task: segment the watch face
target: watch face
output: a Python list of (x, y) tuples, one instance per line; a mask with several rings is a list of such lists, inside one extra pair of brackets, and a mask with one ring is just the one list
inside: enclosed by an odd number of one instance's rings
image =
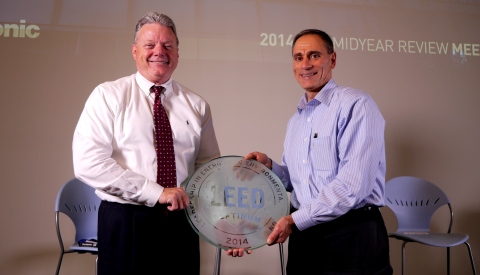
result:
[(272, 171), (262, 164), (254, 160), (247, 160), (243, 157), (237, 156), (226, 156), (211, 160), (203, 165), (186, 181), (182, 184), (190, 200), (190, 204), (186, 211), (189, 222), (195, 231), (208, 242), (215, 246), (225, 249), (237, 248), (252, 249), (258, 248), (266, 244), (267, 238), (272, 231), (277, 221), (289, 213), (289, 205), (287, 193), (281, 181)]

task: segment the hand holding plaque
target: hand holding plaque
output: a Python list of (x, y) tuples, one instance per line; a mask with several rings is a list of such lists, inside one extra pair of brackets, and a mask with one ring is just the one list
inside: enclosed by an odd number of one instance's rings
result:
[(287, 194), (281, 181), (272, 171), (262, 164), (254, 160), (248, 160), (239, 156), (227, 156), (212, 160), (199, 168), (183, 185), (190, 200), (190, 203), (186, 210), (187, 217), (194, 230), (207, 241), (213, 245), (226, 250), (234, 248), (255, 249), (266, 244), (266, 240), (280, 218), (288, 214), (289, 206)]

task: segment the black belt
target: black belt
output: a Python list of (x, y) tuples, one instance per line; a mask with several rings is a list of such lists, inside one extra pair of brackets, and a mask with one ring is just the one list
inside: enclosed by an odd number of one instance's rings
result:
[[(366, 205), (359, 208), (351, 210), (346, 213), (345, 214), (327, 222), (318, 224), (312, 227), (318, 228), (339, 228), (344, 226), (348, 226), (350, 224), (355, 221), (376, 220), (381, 219), (381, 215), (379, 212), (379, 207), (374, 205)], [(298, 210), (291, 205), (291, 212), (289, 213), (293, 213)], [(293, 229), (293, 231), (297, 231), (296, 225)]]
[(364, 211), (369, 211), (378, 209), (378, 206), (374, 205), (365, 205), (365, 206), (355, 209), (349, 211), (349, 212)]
[[(159, 214), (163, 216), (167, 216), (172, 213), (171, 211), (167, 210), (168, 205), (166, 204), (161, 204), (157, 203), (155, 206), (151, 207), (145, 205), (125, 204), (115, 202), (111, 202), (103, 200), (102, 203), (111, 205), (115, 207), (123, 208), (128, 209), (135, 211), (147, 212), (148, 213), (155, 213)], [(177, 212), (178, 211), (173, 211), (173, 212)]]

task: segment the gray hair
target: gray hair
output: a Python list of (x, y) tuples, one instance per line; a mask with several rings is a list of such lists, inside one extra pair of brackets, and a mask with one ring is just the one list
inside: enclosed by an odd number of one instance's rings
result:
[(175, 25), (172, 19), (166, 15), (157, 13), (158, 12), (149, 12), (140, 19), (137, 23), (135, 29), (134, 40), (134, 44), (136, 44), (137, 40), (137, 35), (139, 31), (145, 24), (156, 23), (169, 28), (172, 30), (175, 35), (177, 44), (178, 47), (179, 43)]

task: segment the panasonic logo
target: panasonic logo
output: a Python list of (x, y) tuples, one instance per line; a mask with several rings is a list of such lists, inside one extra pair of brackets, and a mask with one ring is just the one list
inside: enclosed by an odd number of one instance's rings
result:
[(20, 20), (20, 24), (0, 23), (0, 37), (6, 37), (23, 38), (27, 37), (28, 38), (37, 38), (40, 34), (40, 30), (39, 26), (33, 24), (31, 25), (26, 25), (26, 20)]

